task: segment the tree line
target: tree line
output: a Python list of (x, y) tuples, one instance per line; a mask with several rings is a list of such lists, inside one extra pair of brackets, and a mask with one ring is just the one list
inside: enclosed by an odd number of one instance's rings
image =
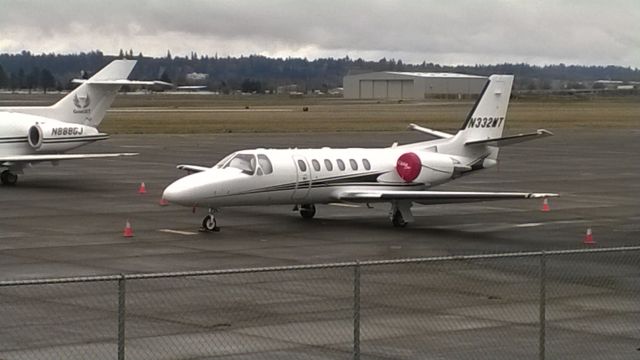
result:
[[(115, 58), (126, 58), (139, 60), (131, 78), (161, 80), (180, 85), (203, 85), (212, 90), (226, 93), (238, 90), (252, 92), (274, 91), (278, 86), (296, 84), (301, 91), (314, 90), (325, 91), (342, 85), (342, 80), (345, 75), (376, 71), (443, 72), (452, 72), (487, 76), (496, 73), (515, 75), (515, 89), (548, 89), (553, 82), (580, 84), (597, 80), (640, 81), (640, 69), (620, 66), (590, 66), (561, 64), (540, 66), (521, 63), (517, 64), (469, 65), (448, 66), (425, 61), (420, 64), (409, 64), (399, 60), (383, 58), (377, 61), (348, 58), (324, 58), (313, 60), (302, 58), (271, 58), (257, 55), (234, 57), (224, 57), (201, 55), (193, 52), (187, 56), (172, 56), (169, 50), (165, 57), (149, 57), (139, 53), (135, 55), (132, 49), (120, 51), (117, 56), (104, 55), (101, 51), (73, 54), (36, 54), (26, 51), (16, 54), (0, 54), (0, 89), (26, 89), (63, 90), (71, 87), (70, 80), (82, 76), (81, 71), (87, 71), (85, 77), (98, 70)], [(193, 81), (189, 75), (195, 73), (208, 75)]]

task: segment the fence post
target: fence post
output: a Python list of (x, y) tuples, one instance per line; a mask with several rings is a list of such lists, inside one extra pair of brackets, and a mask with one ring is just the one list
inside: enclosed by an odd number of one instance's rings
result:
[(126, 291), (125, 284), (126, 278), (123, 273), (118, 280), (118, 345), (118, 360), (125, 360), (125, 309)]
[(540, 293), (539, 324), (540, 328), (539, 339), (539, 360), (545, 360), (545, 350), (546, 313), (546, 253), (542, 250), (540, 258)]
[(354, 285), (353, 302), (353, 324), (354, 328), (353, 337), (353, 360), (360, 360), (360, 266), (359, 261), (356, 261), (356, 265), (354, 267)]

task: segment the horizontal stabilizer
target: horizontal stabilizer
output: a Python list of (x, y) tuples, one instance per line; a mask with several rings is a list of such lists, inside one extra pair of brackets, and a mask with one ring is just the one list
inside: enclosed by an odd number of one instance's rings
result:
[(124, 79), (108, 80), (104, 80), (78, 79), (74, 79), (70, 82), (75, 83), (85, 83), (95, 85), (116, 85), (121, 86), (125, 85), (130, 86), (149, 86), (156, 85), (167, 86), (171, 86), (171, 84), (165, 82), (159, 81), (148, 81), (130, 80)]
[(515, 199), (533, 199), (540, 198), (557, 197), (559, 194), (549, 193), (504, 192), (464, 192), (442, 191), (352, 191), (339, 194), (339, 200), (349, 202), (386, 202), (396, 200), (405, 200), (412, 201), (423, 204), (434, 204), (457, 203)]
[(436, 137), (446, 139), (451, 138), (454, 136), (453, 135), (443, 132), (431, 129), (425, 128), (415, 124), (411, 123), (408, 128), (412, 130), (413, 130), (431, 135)]
[(194, 173), (195, 172), (200, 172), (205, 171), (211, 169), (208, 167), (193, 165), (189, 165), (179, 164), (181, 165), (177, 165), (177, 168), (181, 170), (183, 170)]
[(33, 162), (60, 161), (61, 160), (87, 159), (92, 158), (104, 158), (126, 156), (134, 156), (139, 154), (137, 153), (106, 153), (102, 154), (43, 154), (25, 155), (3, 156), (0, 157), (0, 164), (4, 165), (8, 163)]
[(514, 135), (498, 138), (478, 140), (469, 141), (465, 142), (465, 145), (475, 145), (482, 144), (496, 146), (505, 146), (519, 143), (554, 135), (550, 131), (543, 129), (539, 129), (535, 132), (531, 133)]

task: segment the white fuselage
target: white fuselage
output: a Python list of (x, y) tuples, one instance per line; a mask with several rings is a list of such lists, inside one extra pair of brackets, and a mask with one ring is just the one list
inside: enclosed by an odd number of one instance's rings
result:
[[(453, 159), (447, 155), (413, 149), (409, 145), (387, 148), (299, 149), (257, 149), (240, 151), (229, 156), (213, 168), (184, 177), (171, 184), (164, 192), (164, 198), (171, 202), (189, 206), (216, 208), (229, 206), (279, 204), (329, 203), (338, 200), (340, 192), (352, 190), (421, 190), (450, 180), (453, 176)], [(421, 170), (419, 177), (410, 181), (401, 178), (396, 171), (398, 157), (411, 151), (420, 152)], [(256, 166), (244, 170), (232, 163), (237, 156), (256, 159)], [(424, 143), (420, 143), (420, 148), (424, 148)]]
[(67, 123), (41, 116), (0, 110), (0, 157), (6, 156), (60, 153), (106, 138), (106, 134), (100, 134), (97, 129), (86, 125)]

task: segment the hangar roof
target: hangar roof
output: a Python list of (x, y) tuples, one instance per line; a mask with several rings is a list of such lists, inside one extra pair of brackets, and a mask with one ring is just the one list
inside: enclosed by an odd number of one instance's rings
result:
[(450, 73), (418, 72), (386, 72), (386, 73), (398, 75), (402, 75), (420, 77), (441, 77), (464, 78), (487, 78), (482, 76), (462, 74), (456, 73)]
[(386, 77), (390, 76), (411, 77), (434, 78), (447, 78), (470, 79), (486, 79), (486, 77), (484, 76), (471, 75), (455, 73), (437, 72), (402, 72), (385, 71), (381, 72), (377, 72), (365, 73), (354, 75), (347, 75), (347, 77), (356, 77), (360, 78), (367, 77)]

